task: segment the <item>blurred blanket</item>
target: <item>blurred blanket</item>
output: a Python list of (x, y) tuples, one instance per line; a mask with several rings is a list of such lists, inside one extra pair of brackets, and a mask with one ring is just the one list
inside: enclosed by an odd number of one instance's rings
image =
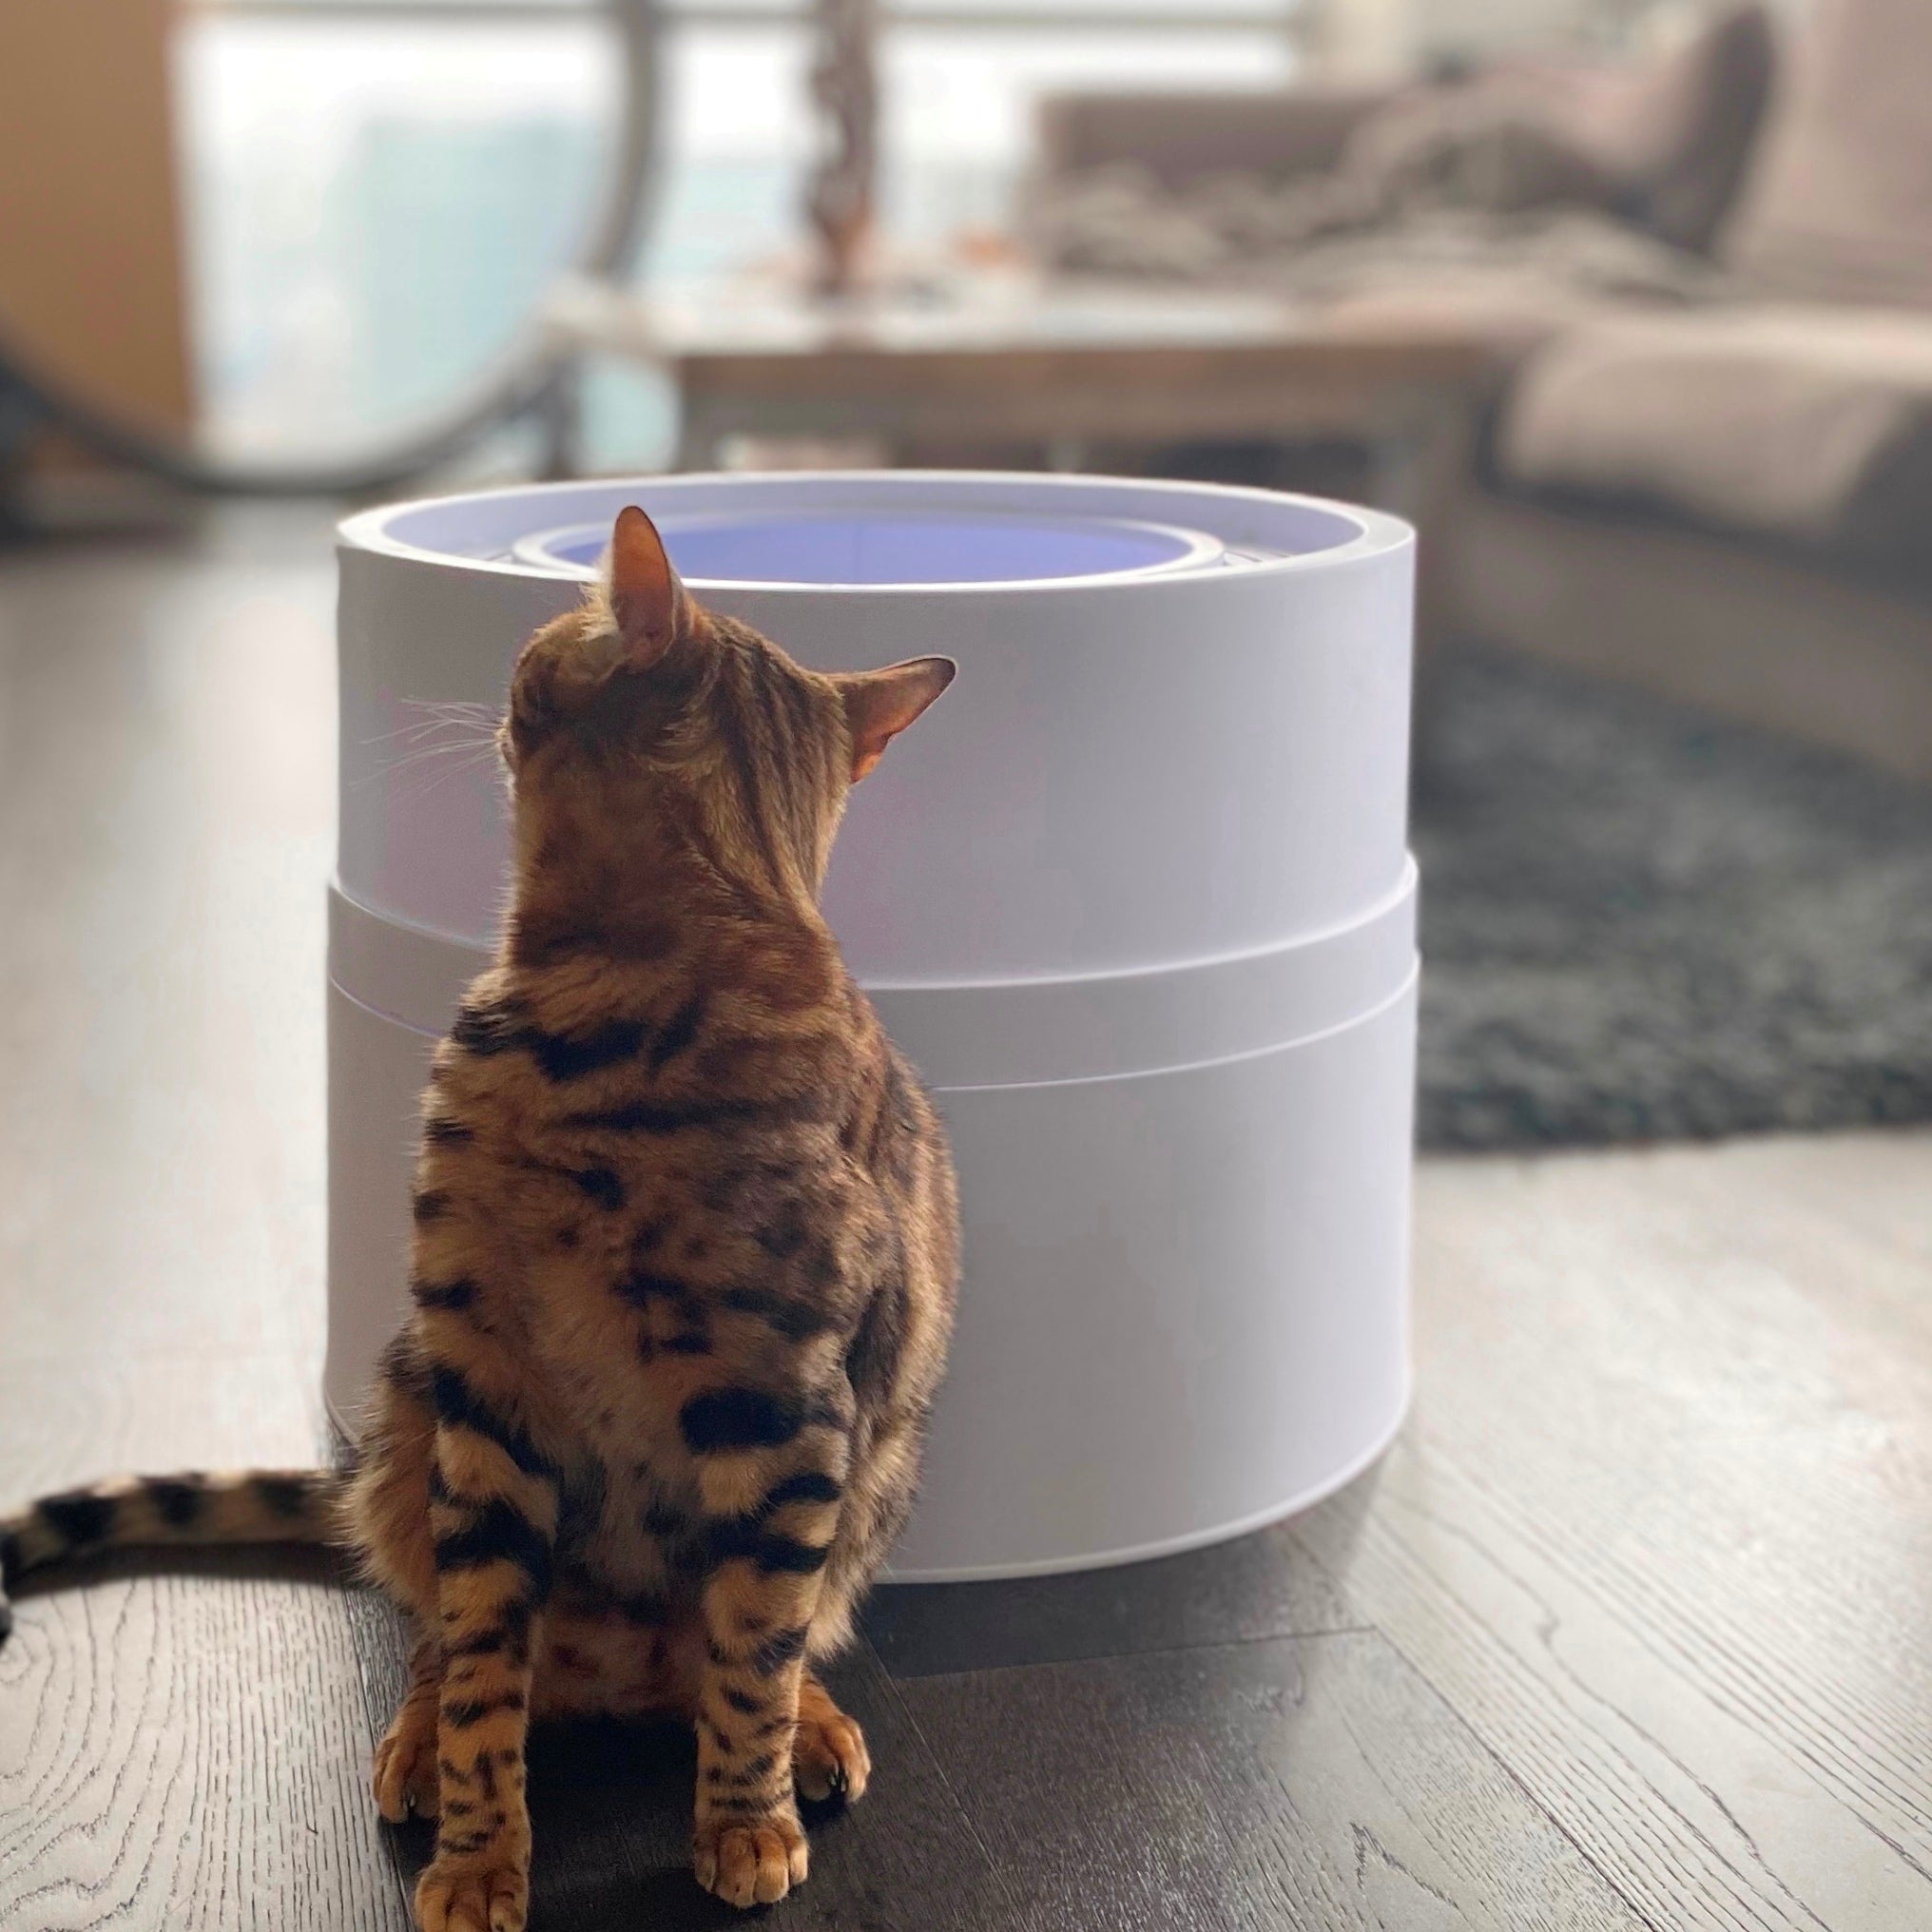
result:
[(1519, 281), (1544, 291), (1688, 303), (1712, 299), (1726, 291), (1726, 277), (1709, 259), (1671, 245), (1624, 218), (1629, 186), (1580, 143), (1570, 143), (1527, 102), (1495, 89), (1471, 87), (1400, 97), (1357, 128), (1333, 171), (1281, 182), (1246, 174), (1220, 175), (1171, 189), (1130, 163), (1043, 183), (1024, 211), (1028, 237), (1044, 261), (1069, 272), (1272, 287), (1312, 299), (1340, 299), (1428, 283)]

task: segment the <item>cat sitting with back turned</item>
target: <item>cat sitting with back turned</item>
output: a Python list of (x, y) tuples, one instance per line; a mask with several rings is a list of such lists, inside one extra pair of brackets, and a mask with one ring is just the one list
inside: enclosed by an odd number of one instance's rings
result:
[(807, 1875), (798, 1797), (860, 1796), (871, 1770), (864, 1739), (816, 1674), (849, 1637), (854, 1611), (907, 1514), (952, 1322), (958, 1261), (955, 1173), (935, 1108), (845, 969), (817, 898), (847, 792), (954, 678), (942, 657), (846, 676), (808, 672), (753, 630), (689, 599), (647, 517), (631, 508), (616, 520), (609, 582), (524, 647), (499, 738), (513, 795), (514, 881), (494, 963), (468, 991), (424, 1095), (407, 1322), (384, 1356), (353, 1470), (135, 1479), (47, 1498), (0, 1526), (0, 1584), (72, 1555), (121, 1545), (329, 1540), (346, 1545), (414, 1625), (409, 1692), (376, 1757), (376, 1798), (384, 1817), (435, 1816), (437, 1846), (415, 1893), (423, 1932), (521, 1932), (531, 1852), (523, 1752), (531, 1719), (593, 1713), (683, 1718), (698, 1737), (693, 1859), (699, 1883), (740, 1907), (778, 1900)]

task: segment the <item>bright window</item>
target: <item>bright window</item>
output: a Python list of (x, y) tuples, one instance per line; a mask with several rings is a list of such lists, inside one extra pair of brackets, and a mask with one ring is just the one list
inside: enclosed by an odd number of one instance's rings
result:
[[(356, 443), (449, 404), (515, 340), (551, 275), (573, 255), (591, 214), (614, 135), (617, 79), (609, 27), (579, 0), (203, 0), (185, 17), (178, 50), (192, 216), (191, 259), (204, 413), (210, 435), (223, 449), (283, 452)], [(886, 10), (883, 210), (889, 231), (920, 242), (1003, 221), (1028, 153), (1034, 102), (1042, 91), (1075, 87), (1275, 85), (1292, 69), (1291, 0), (909, 0)], [(802, 15), (784, 0), (671, 0), (667, 47), (666, 171), (645, 272), (682, 277), (727, 268), (793, 242), (801, 174), (809, 147)]]

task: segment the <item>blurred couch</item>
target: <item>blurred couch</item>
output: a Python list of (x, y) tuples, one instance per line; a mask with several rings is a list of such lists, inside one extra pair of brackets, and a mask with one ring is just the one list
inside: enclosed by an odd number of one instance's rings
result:
[[(1446, 286), (1425, 275), (1355, 298), (1381, 321), (1407, 303), (1439, 316), (1445, 302), (1494, 343), (1502, 377), (1467, 474), (1424, 537), (1432, 547), (1442, 628), (1617, 676), (1932, 780), (1932, 0), (1817, 0), (1802, 34), (1780, 40), (1758, 7), (1732, 7), (1668, 59), (1624, 71), (1526, 66), (1478, 85), (1506, 85), (1617, 184), (1619, 220), (1709, 268), (1714, 295), (1690, 303), (1555, 290), (1547, 302)], [(1387, 94), (1299, 92), (1275, 95), (1067, 95), (1044, 104), (1041, 152), (1050, 181), (1130, 164), (1169, 192), (1233, 174), (1282, 181), (1345, 171), (1364, 131), (1390, 108)]]

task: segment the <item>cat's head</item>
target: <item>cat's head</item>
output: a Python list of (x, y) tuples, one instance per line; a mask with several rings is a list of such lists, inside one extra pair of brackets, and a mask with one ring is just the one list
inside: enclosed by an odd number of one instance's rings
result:
[(499, 742), (512, 780), (522, 873), (551, 872), (589, 892), (619, 887), (627, 859), (684, 857), (736, 888), (816, 897), (849, 788), (874, 769), (886, 746), (949, 686), (956, 669), (951, 660), (928, 656), (872, 672), (827, 674), (807, 670), (746, 625), (704, 609), (686, 591), (648, 516), (628, 507), (615, 520), (608, 579), (578, 608), (539, 629), (519, 654)]

